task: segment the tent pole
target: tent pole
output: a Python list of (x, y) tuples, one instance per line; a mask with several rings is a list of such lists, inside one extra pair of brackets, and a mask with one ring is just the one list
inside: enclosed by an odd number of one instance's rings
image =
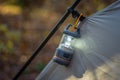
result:
[(32, 55), (28, 60), (19, 71), (15, 76), (13, 79), (13, 80), (17, 80), (23, 72), (29, 65), (32, 61), (38, 54), (46, 44), (54, 34), (59, 28), (69, 15), (73, 12), (75, 7), (78, 5), (81, 0), (77, 0), (72, 4), (73, 5), (68, 8), (63, 16), (53, 28), (48, 35), (43, 41), (36, 49), (33, 53)]

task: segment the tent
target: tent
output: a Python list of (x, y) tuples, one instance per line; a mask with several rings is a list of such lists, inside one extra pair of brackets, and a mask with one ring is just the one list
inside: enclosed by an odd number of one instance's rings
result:
[(117, 1), (111, 4), (111, 5), (87, 18), (78, 26), (81, 27), (81, 38), (77, 39), (74, 40), (74, 42), (75, 52), (71, 63), (68, 67), (62, 66), (56, 63), (51, 60), (41, 73), (40, 73), (36, 79), (37, 80), (120, 80), (120, 39), (120, 0), (117, 0)]

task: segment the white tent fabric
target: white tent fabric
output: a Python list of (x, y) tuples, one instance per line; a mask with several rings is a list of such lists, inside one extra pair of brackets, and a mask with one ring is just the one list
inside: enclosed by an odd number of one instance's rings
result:
[(45, 68), (38, 76), (36, 79), (37, 80), (120, 80), (120, 0), (118, 0), (112, 4), (104, 9), (85, 19), (83, 23), (79, 25), (81, 28), (81, 38), (74, 40), (74, 45), (75, 51), (73, 59), (69, 67), (65, 67), (60, 65), (56, 63), (51, 60)]

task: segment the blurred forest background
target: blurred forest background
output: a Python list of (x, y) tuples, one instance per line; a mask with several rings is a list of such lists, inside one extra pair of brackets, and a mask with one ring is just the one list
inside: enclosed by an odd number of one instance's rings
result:
[[(13, 77), (28, 59), (32, 54), (35, 49), (39, 44), (46, 36), (60, 18), (64, 13), (66, 11), (67, 7), (71, 5), (75, 0), (0, 0), (0, 80), (11, 80)], [(35, 78), (41, 71), (52, 57), (54, 53), (54, 52), (58, 45), (61, 38), (64, 27), (67, 23), (73, 23), (75, 20), (70, 17), (65, 21), (65, 22), (63, 25), (52, 38), (47, 44), (44, 48), (30, 65), (22, 75), (19, 80), (34, 80)], [(86, 16), (89, 16), (98, 11), (102, 9), (108, 5), (115, 1), (116, 0), (82, 0), (78, 7), (76, 9), (81, 12)]]

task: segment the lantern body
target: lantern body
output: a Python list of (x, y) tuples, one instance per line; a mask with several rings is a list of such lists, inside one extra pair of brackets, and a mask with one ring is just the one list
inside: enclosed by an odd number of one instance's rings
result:
[(58, 48), (56, 49), (55, 56), (54, 55), (53, 60), (59, 64), (67, 66), (69, 65), (72, 59), (74, 51), (73, 50), (72, 46), (71, 45), (72, 41), (74, 38), (73, 37), (66, 34), (64, 34)]
[[(73, 56), (74, 50), (72, 46), (72, 43), (73, 41), (76, 37), (80, 37), (78, 33), (76, 32), (72, 32), (68, 30), (71, 25), (69, 23), (69, 26), (68, 24), (66, 28), (65, 28), (63, 36), (61, 41), (57, 49), (56, 50), (55, 54), (53, 58), (53, 61), (59, 64), (67, 66), (69, 65), (71, 61)], [(77, 29), (76, 31), (78, 31)]]

